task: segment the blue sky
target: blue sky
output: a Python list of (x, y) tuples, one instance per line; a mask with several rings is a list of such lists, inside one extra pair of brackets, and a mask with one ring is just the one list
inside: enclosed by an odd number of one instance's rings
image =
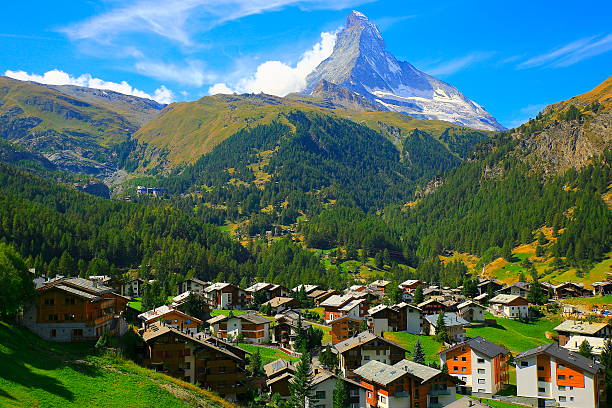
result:
[(505, 126), (515, 126), (534, 115), (546, 105), (588, 91), (612, 74), (612, 3), (608, 1), (573, 2), (565, 1), (454, 1), (386, 0), (373, 1), (361, 0), (195, 0), (79, 1), (57, 0), (53, 2), (33, 0), (3, 4), (0, 20), (0, 72), (18, 78), (108, 88), (143, 96), (150, 96), (164, 102), (196, 99), (218, 90), (259, 91), (282, 93), (299, 89), (307, 72), (330, 52), (334, 40), (333, 33), (342, 26), (351, 9), (360, 10), (379, 26), (390, 52), (423, 70), (454, 85), (470, 98), (481, 104)]

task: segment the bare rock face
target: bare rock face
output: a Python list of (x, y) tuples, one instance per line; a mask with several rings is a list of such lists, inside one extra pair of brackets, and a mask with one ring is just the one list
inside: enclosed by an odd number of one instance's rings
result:
[[(362, 14), (354, 10), (348, 17), (344, 28), (338, 35), (332, 55), (321, 63), (307, 78), (307, 87), (305, 92), (313, 95), (319, 93), (322, 86), (326, 86), (324, 81), (346, 89), (368, 101), (371, 108), (404, 113), (419, 119), (442, 120), (468, 127), (486, 130), (503, 130), (504, 128), (481, 106), (467, 98), (456, 88), (417, 69), (408, 62), (399, 61), (386, 50), (384, 41), (377, 27)], [(359, 101), (359, 106), (363, 108), (364, 104)], [(357, 101), (352, 96), (352, 103)]]

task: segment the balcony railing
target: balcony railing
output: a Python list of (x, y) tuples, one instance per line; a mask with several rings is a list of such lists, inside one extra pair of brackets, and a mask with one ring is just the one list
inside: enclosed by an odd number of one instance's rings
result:
[(404, 392), (396, 392), (393, 396), (397, 398), (403, 398), (410, 397), (410, 393), (406, 391), (402, 391)]
[(431, 389), (430, 391), (430, 395), (434, 396), (443, 395), (450, 395), (450, 390), (448, 389)]

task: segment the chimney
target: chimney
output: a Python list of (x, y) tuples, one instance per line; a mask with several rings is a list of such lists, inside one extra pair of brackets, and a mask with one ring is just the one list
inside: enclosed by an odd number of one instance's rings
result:
[(472, 399), (468, 399), (468, 407), (470, 407), (474, 406), (474, 401)]

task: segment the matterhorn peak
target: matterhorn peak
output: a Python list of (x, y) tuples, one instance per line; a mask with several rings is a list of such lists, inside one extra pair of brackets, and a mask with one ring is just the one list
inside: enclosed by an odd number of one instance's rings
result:
[(345, 28), (338, 34), (333, 53), (308, 75), (306, 93), (312, 93), (322, 80), (345, 88), (363, 97), (373, 105), (381, 109), (404, 113), (420, 119), (442, 120), (469, 127), (487, 130), (499, 130), (504, 129), (497, 121), (478, 104), (468, 99), (456, 88), (417, 69), (408, 62), (399, 61), (387, 50), (382, 36), (377, 27), (361, 12), (354, 10), (347, 17)]

